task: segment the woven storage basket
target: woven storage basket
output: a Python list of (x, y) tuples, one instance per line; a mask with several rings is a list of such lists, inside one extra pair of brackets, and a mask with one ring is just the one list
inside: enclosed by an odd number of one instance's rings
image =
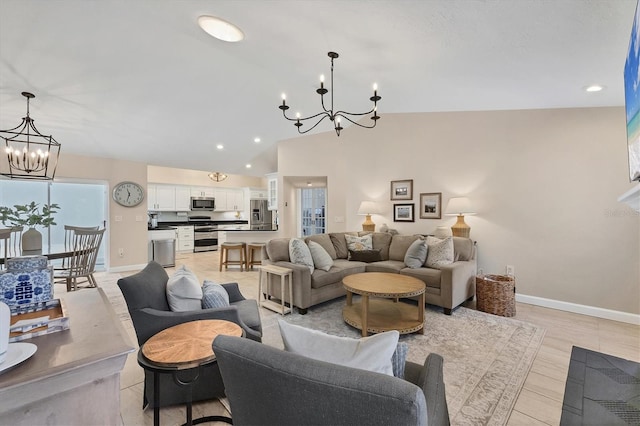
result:
[(510, 276), (500, 275), (483, 275), (476, 277), (476, 291), (477, 301), (476, 305), (478, 310), (497, 315), (507, 317), (515, 316), (516, 312), (515, 305), (515, 278)]

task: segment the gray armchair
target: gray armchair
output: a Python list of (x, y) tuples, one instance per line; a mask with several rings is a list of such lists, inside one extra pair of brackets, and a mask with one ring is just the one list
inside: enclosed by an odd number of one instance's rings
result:
[[(175, 325), (190, 321), (208, 319), (219, 319), (231, 321), (241, 326), (247, 338), (260, 342), (262, 337), (262, 327), (256, 300), (245, 299), (239, 290), (237, 283), (222, 284), (229, 295), (230, 307), (207, 309), (189, 312), (171, 312), (166, 296), (166, 285), (169, 277), (161, 265), (152, 261), (141, 271), (133, 275), (119, 279), (118, 284), (126, 301), (140, 346), (158, 332)], [(202, 369), (202, 377), (193, 385), (193, 402), (225, 396), (224, 388), (216, 362)], [(160, 374), (160, 407), (184, 403), (184, 388), (176, 384), (170, 374)], [(143, 408), (148, 404), (153, 407), (153, 373), (145, 371), (145, 386)]]
[(315, 360), (236, 337), (218, 336), (213, 343), (213, 349), (216, 355), (230, 404), (234, 425), (391, 425), (450, 425), (442, 372), (443, 358), (436, 354), (429, 354), (423, 366), (410, 362), (405, 363), (405, 380), (386, 375)]

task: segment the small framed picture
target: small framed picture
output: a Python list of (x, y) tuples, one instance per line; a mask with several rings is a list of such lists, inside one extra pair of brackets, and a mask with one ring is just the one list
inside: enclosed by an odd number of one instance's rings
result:
[(391, 181), (390, 200), (413, 200), (413, 180), (411, 179), (408, 180)]
[(414, 204), (394, 204), (393, 214), (393, 218), (394, 222), (414, 222)]
[(420, 219), (441, 219), (441, 201), (442, 193), (420, 193)]

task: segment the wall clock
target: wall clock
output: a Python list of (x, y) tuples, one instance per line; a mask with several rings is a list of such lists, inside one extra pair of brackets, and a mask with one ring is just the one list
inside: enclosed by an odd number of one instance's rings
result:
[(144, 199), (144, 189), (139, 184), (128, 181), (117, 183), (115, 186), (112, 193), (112, 197), (115, 202), (125, 207), (133, 207), (139, 205)]

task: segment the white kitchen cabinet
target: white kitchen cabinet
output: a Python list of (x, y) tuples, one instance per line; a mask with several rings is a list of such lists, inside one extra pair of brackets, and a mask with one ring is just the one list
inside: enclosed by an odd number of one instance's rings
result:
[(194, 248), (194, 226), (177, 226), (177, 241), (176, 250), (180, 252), (192, 252)]
[(251, 190), (250, 193), (250, 199), (268, 199), (268, 191), (265, 187), (265, 189), (257, 190)]
[(190, 211), (191, 205), (190, 199), (191, 195), (191, 188), (187, 186), (175, 186), (175, 211)]
[(278, 180), (277, 173), (266, 174), (267, 180), (268, 201), (267, 205), (269, 210), (278, 210)]
[(147, 189), (148, 209), (152, 211), (175, 211), (176, 207), (175, 192), (175, 186), (169, 185), (153, 184), (149, 184)]
[(228, 188), (223, 188), (219, 189), (216, 189), (214, 194), (216, 206), (215, 211), (244, 211), (244, 194), (242, 189)]
[(215, 203), (215, 211), (229, 211), (227, 200), (227, 190), (225, 189), (217, 189), (214, 191)]
[(191, 196), (196, 197), (214, 197), (214, 195), (215, 189), (211, 187), (191, 187)]
[(227, 189), (227, 206), (230, 210), (237, 211), (244, 211), (244, 194), (242, 189)]

